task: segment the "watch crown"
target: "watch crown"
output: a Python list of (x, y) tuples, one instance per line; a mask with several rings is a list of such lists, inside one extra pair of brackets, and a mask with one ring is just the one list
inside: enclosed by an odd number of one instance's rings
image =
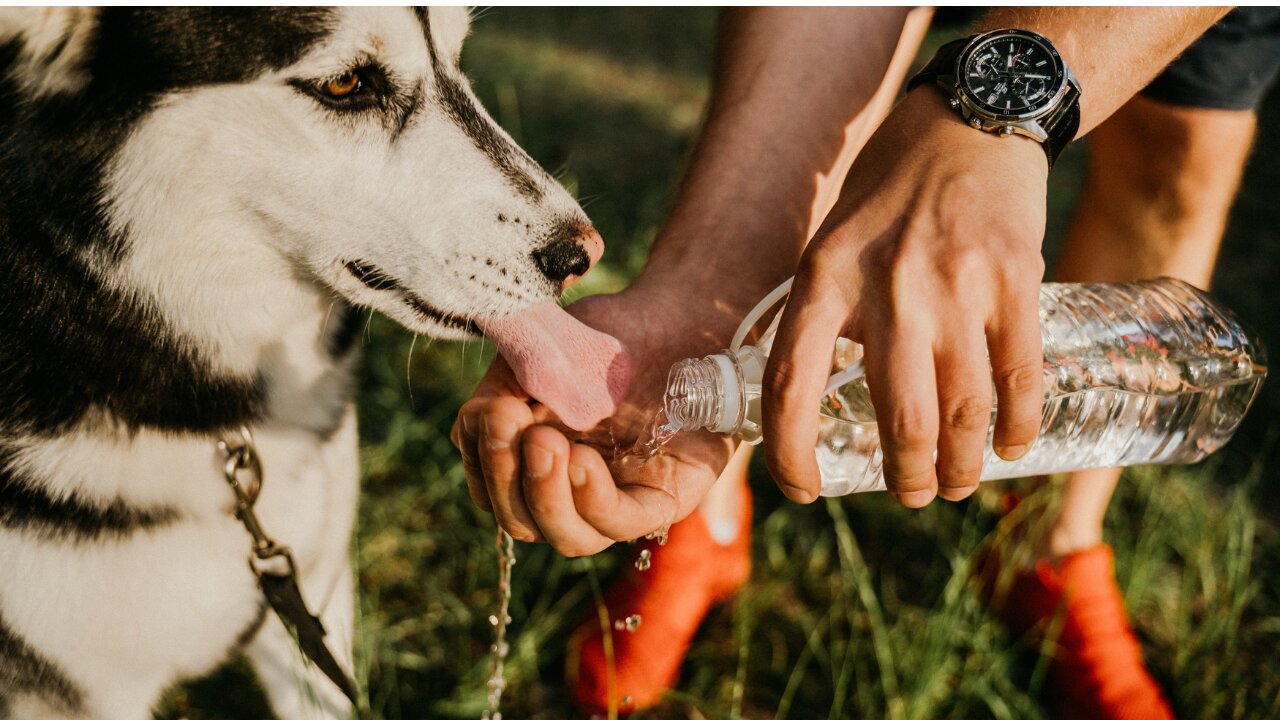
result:
[(983, 123), (981, 118), (976, 117), (971, 117), (968, 122), (975, 129), (981, 130), (983, 127)]
[(998, 129), (998, 134), (1002, 136), (1007, 136), (1013, 134), (1014, 130), (1012, 126), (1003, 126)]
[(950, 97), (948, 100), (949, 106), (953, 109), (958, 109), (960, 106), (960, 100), (954, 97)]

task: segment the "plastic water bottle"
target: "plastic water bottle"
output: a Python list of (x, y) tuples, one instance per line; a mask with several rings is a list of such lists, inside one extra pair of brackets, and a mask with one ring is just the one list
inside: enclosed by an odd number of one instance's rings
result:
[[(1230, 313), (1194, 287), (1172, 278), (1125, 284), (1043, 284), (1038, 302), (1044, 350), (1043, 380), (1045, 402), (1039, 436), (1025, 455), (1014, 461), (1001, 460), (991, 449), (994, 408), (981, 479), (988, 480), (1130, 465), (1196, 463), (1230, 440), (1254, 399), (1267, 371), (1262, 343)], [(736, 435), (749, 442), (759, 442), (761, 380), (777, 319), (755, 346), (741, 343), (757, 319), (789, 291), (789, 282), (766, 297), (745, 321), (729, 351), (679, 362), (671, 370), (663, 406), (668, 429), (704, 429)], [(885, 488), (875, 411), (861, 371), (861, 347), (842, 338), (834, 351), (832, 379), (821, 402), (817, 458), (825, 497)]]

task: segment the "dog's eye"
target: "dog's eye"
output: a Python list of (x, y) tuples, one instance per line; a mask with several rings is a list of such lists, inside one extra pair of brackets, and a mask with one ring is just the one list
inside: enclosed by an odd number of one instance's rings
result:
[(365, 63), (333, 76), (321, 79), (296, 78), (288, 81), (295, 89), (315, 99), (328, 108), (342, 112), (360, 111), (383, 106), (387, 98), (394, 94), (394, 89), (385, 71), (377, 64)]
[(339, 76), (327, 80), (320, 83), (318, 90), (328, 97), (335, 99), (342, 99), (357, 93), (362, 89), (363, 83), (360, 73), (354, 69)]

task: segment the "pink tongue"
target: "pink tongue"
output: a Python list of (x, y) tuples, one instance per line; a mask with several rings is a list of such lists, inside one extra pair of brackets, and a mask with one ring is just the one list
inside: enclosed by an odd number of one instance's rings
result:
[(584, 432), (614, 414), (628, 388), (632, 371), (629, 351), (617, 339), (584, 325), (553, 301), (515, 315), (484, 322), (484, 330), (513, 369), (523, 388), (534, 398), (548, 407), (570, 428)]

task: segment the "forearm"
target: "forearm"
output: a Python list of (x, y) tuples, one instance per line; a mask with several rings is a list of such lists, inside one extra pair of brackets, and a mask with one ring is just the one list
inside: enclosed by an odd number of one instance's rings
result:
[(669, 220), (653, 249), (644, 277), (713, 283), (719, 300), (734, 309), (749, 307), (760, 295), (792, 274), (805, 243), (835, 198), (854, 155), (886, 112), (905, 74), (928, 19), (928, 11), (917, 11), (908, 23), (909, 9), (792, 9), (762, 8), (726, 11), (721, 22), (715, 86), (708, 117)]
[(1141, 90), (1198, 37), (1232, 8), (1226, 7), (1020, 7), (996, 9), (986, 16), (980, 26), (980, 31), (1002, 28), (1018, 28), (1037, 32), (1050, 40), (1076, 75), (1082, 88), (1079, 137), (1089, 132)]

